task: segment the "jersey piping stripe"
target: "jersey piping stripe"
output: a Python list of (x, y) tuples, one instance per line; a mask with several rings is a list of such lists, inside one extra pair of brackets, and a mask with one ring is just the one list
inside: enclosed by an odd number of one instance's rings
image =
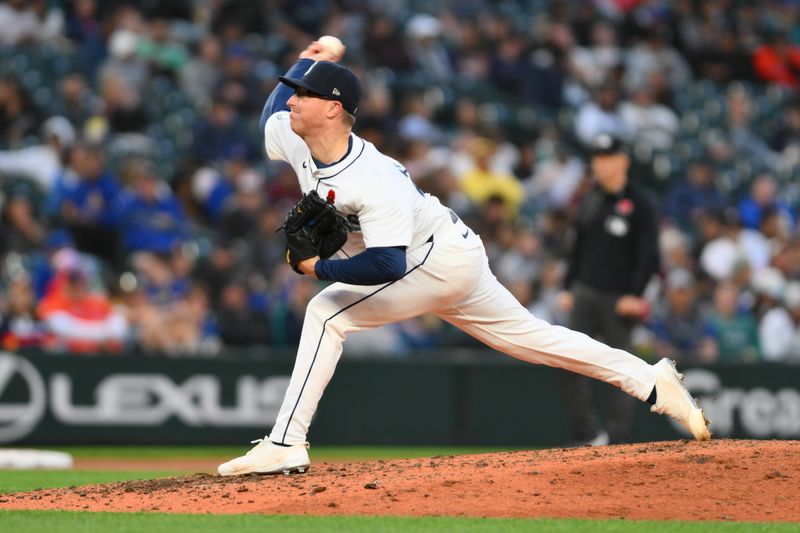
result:
[(424, 265), (428, 258), (435, 244), (432, 240), (431, 245), (428, 251), (422, 261), (407, 272), (400, 278), (384, 285), (373, 292), (367, 295), (339, 310), (324, 321), (316, 349), (310, 366), (294, 407), (286, 424), (286, 428), (279, 444), (285, 445), (285, 439), (294, 414), (304, 391), (306, 385), (314, 366), (323, 338), (325, 329), (328, 322), (343, 312), (351, 308), (406, 277), (418, 268)]
[[(366, 142), (361, 138), (362, 142), (362, 146), (361, 150), (357, 156), (346, 166), (339, 171), (332, 175), (318, 178), (319, 181), (325, 180), (336, 176), (340, 174), (349, 168), (363, 153), (365, 149)], [(317, 186), (320, 184), (318, 182)]]

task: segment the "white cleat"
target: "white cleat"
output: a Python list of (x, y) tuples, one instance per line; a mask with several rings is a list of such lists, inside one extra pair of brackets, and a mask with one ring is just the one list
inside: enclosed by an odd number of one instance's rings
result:
[(221, 476), (232, 476), (253, 473), (276, 474), (283, 473), (287, 475), (293, 472), (303, 473), (311, 466), (307, 450), (309, 445), (305, 443), (288, 446), (280, 446), (273, 443), (266, 438), (251, 442), (258, 444), (245, 455), (219, 465), (218, 472)]
[(711, 440), (711, 434), (708, 428), (708, 422), (702, 410), (691, 396), (683, 384), (682, 380), (683, 376), (677, 372), (674, 362), (665, 358), (653, 365), (657, 372), (655, 388), (656, 388), (656, 403), (651, 408), (652, 412), (668, 415), (678, 422), (697, 440)]

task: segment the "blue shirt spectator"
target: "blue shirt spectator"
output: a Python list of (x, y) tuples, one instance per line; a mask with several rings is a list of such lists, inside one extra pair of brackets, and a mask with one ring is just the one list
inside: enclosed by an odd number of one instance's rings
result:
[(182, 208), (166, 184), (161, 183), (151, 170), (143, 166), (138, 172), (133, 190), (122, 195), (116, 209), (123, 244), (126, 252), (147, 251), (163, 254), (167, 254), (186, 237), (185, 225), (186, 221)]
[(777, 211), (788, 219), (793, 227), (796, 221), (795, 213), (789, 205), (777, 197), (777, 186), (771, 175), (763, 174), (754, 181), (751, 188), (750, 194), (741, 201), (738, 206), (740, 221), (745, 228), (758, 230), (764, 214), (769, 211)]
[(121, 190), (116, 177), (105, 169), (102, 147), (94, 145), (81, 144), (75, 146), (70, 155), (69, 168), (59, 176), (47, 200), (47, 212), (54, 219), (64, 224), (69, 231), (78, 250), (112, 261), (116, 260), (116, 220), (114, 208)]
[(236, 112), (233, 106), (222, 98), (216, 98), (208, 117), (199, 121), (194, 131), (194, 139), (192, 147), (192, 154), (197, 161), (201, 163), (212, 162), (223, 159), (243, 146), (247, 148), (248, 144), (245, 133), (238, 125)]
[(695, 223), (697, 215), (702, 212), (720, 212), (725, 206), (725, 200), (714, 184), (714, 170), (707, 162), (698, 160), (691, 163), (687, 171), (686, 181), (679, 183), (672, 187), (668, 194), (666, 205), (665, 214), (673, 219), (682, 228), (687, 229)]

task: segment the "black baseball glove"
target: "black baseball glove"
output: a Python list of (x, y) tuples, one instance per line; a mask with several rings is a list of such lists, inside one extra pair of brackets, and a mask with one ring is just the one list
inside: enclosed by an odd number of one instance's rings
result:
[(286, 260), (296, 272), (303, 274), (297, 267), (298, 263), (306, 259), (316, 256), (327, 259), (339, 250), (347, 240), (348, 224), (345, 218), (337, 212), (331, 201), (333, 195), (329, 195), (329, 200), (323, 200), (313, 189), (293, 206), (278, 231), (283, 230), (287, 241)]

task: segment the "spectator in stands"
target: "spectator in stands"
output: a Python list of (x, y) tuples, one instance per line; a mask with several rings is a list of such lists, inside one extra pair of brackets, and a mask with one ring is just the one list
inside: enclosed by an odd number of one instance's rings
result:
[(263, 177), (253, 170), (246, 169), (236, 177), (236, 189), (233, 195), (224, 205), (220, 219), (220, 231), (225, 239), (241, 239), (246, 237), (258, 223), (260, 212), (266, 210), (266, 199), (263, 192)]
[(242, 43), (236, 42), (227, 46), (222, 64), (222, 75), (215, 92), (233, 105), (239, 113), (253, 113), (260, 112), (263, 106), (263, 89), (253, 67), (253, 58), (247, 47)]
[(11, 148), (17, 148), (27, 136), (35, 134), (41, 123), (40, 111), (30, 98), (29, 94), (16, 79), (8, 77), (0, 79), (0, 147)]
[(706, 34), (713, 41), (700, 48), (691, 51), (690, 60), (694, 59), (696, 66), (696, 71), (700, 77), (705, 78), (722, 85), (737, 80), (748, 80), (753, 78), (753, 70), (749, 51), (743, 42), (739, 40), (734, 32), (727, 28), (722, 28), (719, 32)]
[(731, 281), (723, 280), (715, 288), (713, 298), (713, 309), (709, 314), (706, 327), (716, 346), (712, 354), (713, 360), (724, 362), (744, 362), (755, 363), (761, 359), (758, 337), (757, 324), (753, 316), (740, 310), (738, 300), (740, 288)]
[(765, 37), (764, 43), (753, 52), (753, 67), (756, 75), (762, 80), (789, 88), (797, 88), (800, 80), (797, 73), (800, 69), (800, 48), (790, 42), (786, 34), (777, 30), (770, 30)]
[(276, 205), (287, 204), (291, 206), (301, 198), (302, 194), (292, 167), (282, 162), (271, 163), (272, 172), (268, 179), (266, 187), (267, 195), (271, 204)]
[(567, 208), (572, 200), (584, 176), (586, 168), (582, 161), (574, 155), (565, 142), (557, 142), (552, 156), (537, 163), (534, 174), (525, 184), (526, 204), (533, 203), (536, 207), (536, 211)]
[(762, 165), (772, 169), (778, 168), (779, 162), (778, 154), (771, 150), (767, 143), (759, 134), (753, 123), (753, 105), (751, 95), (742, 86), (734, 85), (728, 90), (727, 105), (727, 115), (728, 125), (727, 140), (730, 144), (735, 157), (740, 158), (745, 157), (750, 158)]
[(364, 43), (364, 50), (372, 65), (384, 67), (391, 69), (397, 73), (407, 73), (411, 68), (411, 60), (404, 41), (397, 28), (387, 16), (378, 15), (367, 25)]
[(141, 290), (148, 303), (154, 306), (162, 308), (168, 308), (173, 306), (188, 293), (191, 283), (185, 272), (179, 273), (172, 268), (172, 263), (166, 255), (147, 252), (139, 252), (132, 255), (129, 261), (138, 279), (137, 288)]
[(528, 81), (533, 74), (531, 65), (527, 55), (528, 51), (524, 39), (521, 35), (510, 35), (502, 36), (490, 60), (490, 75), (500, 89), (511, 95), (520, 95), (526, 88)]
[(66, 118), (58, 116), (48, 118), (42, 125), (41, 136), (46, 143), (7, 151), (0, 151), (0, 172), (29, 178), (45, 193), (49, 192), (58, 176), (62, 172), (68, 152), (75, 140), (76, 135), (73, 127)]
[(252, 172), (247, 165), (246, 157), (247, 153), (245, 147), (236, 145), (231, 147), (229, 152), (225, 154), (225, 159), (220, 162), (222, 173), (210, 168), (203, 168), (195, 174), (193, 186), (198, 202), (208, 221), (214, 224), (218, 224), (227, 208), (228, 203), (232, 202), (237, 190), (237, 184), (244, 175)]
[(36, 314), (36, 297), (30, 277), (24, 272), (19, 272), (12, 276), (6, 289), (7, 301), (5, 310), (0, 318), (0, 344), (3, 350), (16, 351), (21, 349), (41, 347), (44, 336), (43, 328)]
[(131, 29), (119, 28), (114, 31), (109, 38), (108, 45), (109, 56), (100, 67), (99, 79), (103, 80), (111, 76), (121, 77), (125, 84), (136, 94), (143, 94), (149, 79), (149, 72), (147, 63), (137, 54), (140, 36)]
[(759, 337), (764, 360), (774, 362), (795, 362), (800, 361), (800, 282), (792, 281), (787, 284), (783, 296), (783, 306), (777, 306), (768, 311), (759, 322)]
[(214, 355), (219, 351), (220, 343), (216, 321), (210, 312), (207, 290), (201, 285), (192, 285), (188, 290), (171, 308), (167, 308), (161, 315), (164, 322), (160, 325), (162, 329), (166, 328), (169, 332), (166, 346), (159, 351), (171, 356), (201, 355), (206, 356)]
[(769, 264), (770, 254), (769, 244), (763, 235), (757, 231), (742, 226), (736, 213), (731, 209), (721, 213), (714, 213), (702, 222), (708, 225), (700, 231), (710, 230), (714, 234), (703, 246), (700, 256), (700, 264), (711, 277), (718, 281), (729, 279), (745, 270), (758, 270), (765, 267)]
[(671, 270), (667, 275), (665, 282), (665, 300), (656, 305), (648, 325), (654, 336), (654, 353), (665, 354), (679, 362), (698, 363), (712, 361), (716, 356), (716, 345), (711, 331), (707, 329), (706, 315), (698, 299), (697, 288), (694, 277), (688, 270), (679, 268)]
[(286, 347), (296, 346), (299, 342), (306, 307), (316, 291), (315, 281), (306, 276), (286, 278), (292, 273), (284, 268), (275, 273), (279, 280), (282, 276), (283, 293), (270, 310), (271, 339), (274, 346)]
[(131, 170), (132, 187), (119, 196), (114, 212), (124, 249), (128, 253), (146, 251), (167, 255), (186, 238), (186, 220), (180, 205), (167, 184), (159, 180), (152, 165), (144, 161), (135, 161)]
[(214, 242), (213, 248), (207, 256), (198, 262), (193, 273), (194, 278), (200, 280), (207, 289), (212, 307), (216, 308), (219, 304), (222, 292), (224, 288), (232, 278), (239, 274), (241, 270), (246, 267), (241, 260), (241, 256), (244, 250), (242, 245), (233, 241), (219, 239)]
[(71, 40), (77, 43), (81, 70), (88, 80), (94, 79), (94, 72), (106, 55), (105, 38), (103, 32), (102, 23), (98, 15), (96, 0), (75, 0), (70, 17), (66, 19), (65, 36)]
[(667, 151), (672, 148), (675, 136), (678, 131), (679, 120), (676, 114), (666, 106), (657, 102), (655, 93), (649, 85), (646, 83), (633, 89), (631, 99), (622, 103), (620, 107), (620, 114), (628, 129), (638, 142), (646, 141), (654, 150)]
[(0, 35), (0, 45), (7, 45), (16, 46), (55, 42), (62, 36), (64, 25), (64, 19), (62, 11), (58, 8), (49, 6), (46, 0), (8, 0), (0, 6), (0, 28), (4, 28)]
[(626, 141), (631, 139), (631, 132), (628, 125), (623, 119), (618, 100), (618, 93), (614, 84), (606, 83), (597, 88), (594, 100), (583, 104), (579, 109), (575, 119), (575, 133), (579, 141), (588, 146), (600, 133), (605, 133)]
[(44, 228), (36, 216), (39, 206), (32, 186), (25, 182), (20, 182), (11, 189), (5, 203), (2, 207), (2, 215), (0, 219), (3, 229), (3, 245), (0, 249), (4, 248), (22, 253), (33, 252), (41, 248), (44, 243), (45, 233)]
[(475, 138), (470, 144), (470, 151), (476, 164), (473, 168), (461, 177), (461, 189), (471, 202), (478, 206), (485, 204), (490, 198), (496, 196), (502, 198), (510, 218), (514, 216), (524, 196), (524, 190), (519, 181), (512, 175), (493, 172), (490, 166), (491, 159), (497, 148), (496, 143), (489, 138)]
[(526, 77), (522, 97), (528, 101), (537, 104), (551, 112), (558, 111), (564, 104), (565, 88), (569, 74), (568, 67), (568, 57), (570, 52), (574, 47), (574, 39), (568, 24), (557, 23), (550, 27), (544, 44), (534, 49), (530, 56), (531, 66), (531, 73)]
[(69, 168), (59, 177), (48, 198), (48, 212), (57, 220), (64, 224), (70, 232), (78, 250), (96, 255), (109, 261), (113, 261), (116, 253), (116, 235), (114, 206), (121, 190), (115, 177), (105, 168), (104, 155), (101, 146), (89, 144), (77, 144), (71, 151)]
[(698, 216), (703, 212), (719, 212), (725, 207), (725, 200), (715, 185), (715, 170), (708, 160), (703, 158), (691, 160), (686, 171), (685, 180), (679, 182), (672, 186), (667, 195), (665, 214), (673, 220), (681, 228), (685, 230), (691, 230), (697, 222)]
[(538, 279), (535, 301), (528, 308), (534, 315), (552, 324), (563, 325), (567, 323), (567, 314), (563, 312), (559, 304), (559, 296), (562, 292), (565, 269), (565, 265), (563, 261), (550, 257), (543, 261)]
[(434, 109), (430, 103), (425, 100), (425, 98), (417, 94), (412, 94), (407, 97), (404, 103), (406, 113), (397, 125), (399, 135), (405, 140), (411, 142), (419, 140), (432, 144), (438, 144), (444, 142), (445, 137), (442, 131), (434, 122)]
[(669, 29), (660, 25), (654, 27), (646, 28), (644, 37), (642, 41), (627, 51), (625, 58), (625, 85), (630, 89), (640, 87), (644, 84), (652, 82), (654, 75), (662, 76), (666, 81), (669, 89), (673, 91), (682, 90), (691, 78), (691, 73), (688, 63), (670, 44)]
[(408, 40), (408, 51), (414, 65), (422, 71), (430, 80), (443, 81), (450, 79), (453, 73), (453, 67), (449, 53), (440, 38), (442, 30), (440, 21), (435, 17), (425, 14), (416, 14), (408, 22), (405, 29)]
[(781, 271), (773, 267), (765, 267), (753, 272), (750, 281), (750, 288), (755, 300), (749, 310), (755, 315), (757, 320), (759, 320), (772, 309), (780, 306), (783, 301), (784, 293), (786, 286), (786, 279)]
[(595, 23), (592, 27), (592, 40), (591, 45), (583, 47), (575, 47), (570, 55), (570, 61), (579, 81), (586, 87), (597, 87), (611, 78), (611, 73), (622, 64), (623, 56), (623, 51), (619, 44), (614, 26), (607, 21), (602, 20)]
[(123, 77), (108, 71), (101, 80), (101, 93), (103, 118), (107, 121), (109, 134), (132, 133), (144, 133), (149, 123), (149, 119), (137, 93), (127, 83)]
[(285, 241), (281, 234), (276, 233), (275, 229), (282, 223), (285, 210), (282, 206), (263, 209), (258, 212), (258, 217), (251, 227), (249, 232), (245, 238), (248, 250), (250, 263), (254, 271), (261, 273), (269, 280), (274, 270), (285, 263)]
[(139, 39), (136, 53), (147, 62), (152, 76), (164, 76), (172, 78), (185, 66), (188, 60), (187, 53), (183, 46), (175, 41), (171, 35), (169, 21), (163, 17), (157, 16), (149, 21), (147, 34)]
[(220, 337), (226, 345), (235, 346), (243, 346), (255, 344), (268, 344), (270, 340), (270, 328), (268, 315), (251, 308), (249, 301), (248, 288), (246, 282), (239, 280), (234, 280), (223, 288), (217, 313)]
[(514, 242), (510, 250), (501, 256), (495, 265), (498, 279), (507, 286), (522, 284), (530, 290), (538, 278), (542, 267), (543, 255), (541, 247), (541, 242), (532, 228), (522, 228), (514, 234)]
[(794, 227), (795, 219), (795, 213), (788, 204), (777, 196), (777, 185), (773, 177), (769, 174), (762, 174), (753, 181), (748, 196), (741, 200), (738, 206), (739, 217), (744, 226), (751, 229), (758, 229), (765, 212), (772, 210), (776, 211), (788, 221), (790, 227)]
[(797, 153), (800, 149), (800, 98), (795, 98), (789, 102), (787, 106), (783, 109), (781, 118), (782, 122), (780, 127), (770, 140), (770, 147), (777, 152), (782, 153), (792, 149), (795, 152), (793, 161), (797, 162), (800, 157)]
[(221, 96), (216, 96), (210, 111), (207, 116), (199, 120), (194, 130), (194, 136), (191, 152), (196, 161), (200, 163), (214, 162), (224, 158), (238, 147), (248, 146), (248, 141), (237, 121), (237, 113), (234, 105)]
[(79, 269), (62, 270), (55, 277), (38, 307), (38, 312), (46, 330), (45, 348), (52, 351), (75, 353), (118, 352), (123, 348), (128, 332), (128, 323), (123, 314), (113, 308), (108, 299), (101, 293), (90, 289), (87, 273)]
[(222, 49), (219, 39), (212, 35), (207, 35), (199, 42), (196, 53), (188, 59), (187, 64), (178, 72), (181, 89), (191, 100), (197, 109), (207, 109), (211, 104), (213, 91), (218, 85), (222, 77)]
[(63, 77), (59, 84), (59, 97), (56, 106), (60, 115), (64, 117), (77, 129), (81, 130), (89, 118), (99, 113), (100, 107), (100, 103), (97, 97), (87, 85), (85, 77), (81, 74), (77, 72), (72, 72)]

